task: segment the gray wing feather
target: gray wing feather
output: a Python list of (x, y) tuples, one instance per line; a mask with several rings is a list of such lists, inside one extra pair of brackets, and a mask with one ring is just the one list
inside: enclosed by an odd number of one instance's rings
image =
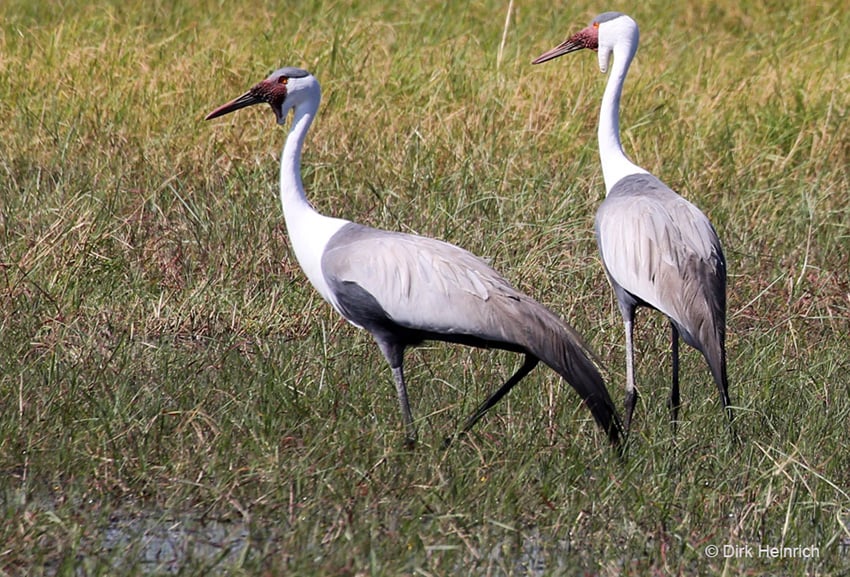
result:
[(624, 179), (613, 188), (597, 212), (596, 221), (597, 239), (606, 269), (613, 282), (677, 322), (683, 330), (686, 341), (708, 342), (703, 337), (724, 324), (726, 271), (724, 258), (718, 237), (709, 220), (699, 209), (650, 175), (638, 175)]
[(391, 319), (403, 327), (442, 333), (464, 332), (495, 340), (505, 340), (504, 324), (496, 321), (521, 301), (531, 300), (511, 286), (502, 276), (476, 256), (456, 246), (430, 238), (373, 229), (349, 224), (326, 248), (323, 258), (323, 273), (337, 282), (355, 283), (372, 295)]

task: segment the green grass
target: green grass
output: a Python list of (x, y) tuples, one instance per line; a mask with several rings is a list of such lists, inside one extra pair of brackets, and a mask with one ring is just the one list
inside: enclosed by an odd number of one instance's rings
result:
[[(849, 44), (850, 15), (842, 2), (704, 2), (671, 9), (661, 2), (576, 7), (542, 2), (515, 3), (499, 58), (508, 2), (299, 2), (291, 3), (6, 1), (0, 14), (0, 575), (210, 574), (395, 575), (846, 574), (850, 569), (850, 359)], [(719, 230), (729, 261), (729, 346), (731, 388), (743, 444), (729, 446), (715, 389), (702, 359), (689, 348), (683, 353), (683, 421), (674, 442), (668, 424), (669, 343), (660, 315), (643, 311), (638, 318), (638, 376), (642, 394), (628, 459), (616, 458), (571, 389), (546, 368), (537, 369), (466, 437), (444, 452), (440, 446), (484, 396), (518, 365), (516, 355), (434, 345), (407, 353), (408, 379), (422, 444), (407, 453), (389, 370), (369, 336), (342, 322), (309, 286), (291, 254), (276, 194), (278, 155), (284, 135), (267, 110), (244, 112), (207, 124), (202, 116), (283, 64), (306, 67), (321, 80), (325, 100), (304, 152), (304, 177), (311, 199), (321, 211), (372, 225), (442, 238), (490, 259), (514, 283), (569, 319), (605, 360), (610, 392), (622, 404), (624, 369), (622, 323), (597, 255), (591, 222), (604, 193), (594, 137), (604, 79), (591, 53), (579, 53), (536, 68), (529, 61), (605, 9), (628, 9), (642, 27), (641, 46), (623, 95), (623, 142), (633, 158), (704, 209)], [(758, 546), (818, 547), (816, 558), (779, 561), (758, 555)], [(752, 546), (755, 557), (707, 557), (706, 545)]]

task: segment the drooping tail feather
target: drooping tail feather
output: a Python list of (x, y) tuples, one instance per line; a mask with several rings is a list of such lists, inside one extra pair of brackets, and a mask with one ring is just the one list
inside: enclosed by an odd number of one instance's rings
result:
[(721, 398), (721, 402), (726, 413), (730, 424), (734, 417), (731, 405), (728, 382), (724, 332), (721, 327), (716, 339), (709, 343), (704, 344), (700, 349), (708, 364), (713, 378), (717, 386)]
[(575, 343), (564, 340), (553, 349), (554, 356), (550, 358), (541, 359), (562, 376), (580, 395), (598, 423), (607, 434), (612, 443), (619, 444), (622, 429), (622, 425), (614, 404), (605, 386), (604, 381), (599, 371), (582, 348)]
[(590, 357), (597, 358), (573, 328), (543, 306), (537, 311), (541, 328), (534, 342), (534, 348), (529, 347), (532, 353), (558, 373), (575, 389), (591, 412), (599, 425), (606, 433), (613, 444), (618, 445), (623, 431), (622, 424), (614, 404), (605, 386), (602, 376)]

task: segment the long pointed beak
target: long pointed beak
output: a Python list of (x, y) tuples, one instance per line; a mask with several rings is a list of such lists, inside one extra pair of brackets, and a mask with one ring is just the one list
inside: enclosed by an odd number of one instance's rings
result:
[(539, 64), (551, 60), (568, 53), (577, 51), (585, 48), (585, 44), (577, 39), (575, 35), (562, 43), (541, 55), (531, 62), (534, 64)]
[(205, 118), (205, 120), (210, 120), (249, 106), (256, 105), (265, 101), (252, 90), (250, 90), (237, 98), (217, 108), (210, 113)]

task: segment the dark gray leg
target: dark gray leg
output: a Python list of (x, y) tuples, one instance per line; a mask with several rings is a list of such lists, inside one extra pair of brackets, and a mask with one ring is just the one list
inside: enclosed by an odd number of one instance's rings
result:
[(715, 377), (720, 395), (722, 404), (728, 419), (727, 423), (733, 443), (740, 443), (740, 440), (735, 430), (734, 423), (734, 415), (728, 389), (727, 367), (725, 345), (725, 338), (721, 336), (719, 340), (720, 360), (720, 365), (718, 373)]
[(394, 379), (405, 432), (405, 444), (411, 448), (417, 443), (417, 434), (409, 404), (403, 372), (403, 368), (400, 364), (398, 367), (392, 367), (392, 371)]
[(675, 325), (671, 321), (671, 329), (672, 369), (672, 380), (671, 391), (669, 401), (669, 407), (671, 411), (671, 424), (673, 433), (675, 436), (678, 422), (678, 414), (680, 406), (679, 371), (679, 333)]
[(376, 337), (376, 341), (384, 354), (392, 370), (394, 380), (405, 433), (405, 445), (411, 449), (416, 443), (417, 439), (417, 434), (409, 404), (404, 377), (403, 364), (404, 345), (392, 341), (386, 340)]
[[(539, 359), (527, 354), (523, 364), (514, 375), (509, 378), (501, 387), (480, 404), (472, 415), (467, 419), (463, 428), (461, 434), (467, 433), (488, 410), (497, 403), (538, 364)], [(447, 447), (452, 441), (454, 437), (449, 437), (444, 440), (444, 447)]]
[(493, 406), (497, 403), (538, 364), (539, 360), (535, 357), (527, 354), (523, 364), (514, 375), (507, 380), (501, 387), (487, 398), (466, 421), (463, 431), (464, 433), (468, 432), (481, 417)]

